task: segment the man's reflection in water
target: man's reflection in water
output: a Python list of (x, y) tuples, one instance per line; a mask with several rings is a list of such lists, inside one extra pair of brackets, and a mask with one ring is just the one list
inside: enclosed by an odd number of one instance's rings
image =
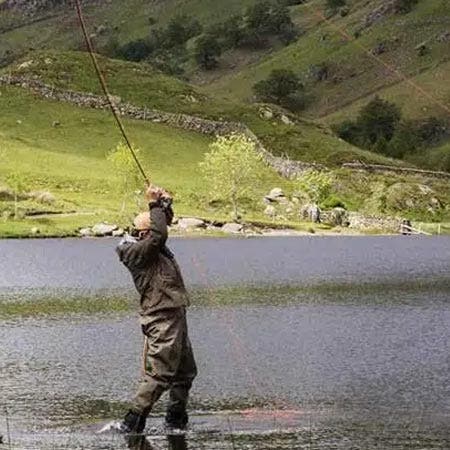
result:
[[(152, 446), (145, 436), (128, 436), (126, 437), (128, 448), (131, 450), (158, 450)], [(168, 450), (188, 450), (186, 439), (184, 434), (178, 435), (167, 435), (168, 445)]]

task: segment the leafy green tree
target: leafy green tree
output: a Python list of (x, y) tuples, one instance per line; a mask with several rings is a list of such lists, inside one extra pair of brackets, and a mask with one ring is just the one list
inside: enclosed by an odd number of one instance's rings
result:
[[(122, 199), (121, 214), (125, 213), (127, 201), (134, 197), (136, 191), (142, 187), (142, 182), (141, 177), (133, 157), (127, 146), (121, 142), (117, 147), (109, 152), (107, 156), (107, 160), (113, 169), (119, 181), (117, 188), (123, 195)], [(134, 149), (135, 153), (139, 156), (139, 149)]]
[(18, 204), (19, 196), (26, 191), (26, 182), (24, 176), (19, 172), (11, 172), (6, 178), (6, 182), (9, 188), (13, 191), (14, 199), (14, 218), (17, 219), (19, 218), (18, 209)]
[(333, 181), (334, 180), (331, 174), (326, 172), (310, 169), (305, 171), (297, 177), (294, 183), (296, 189), (299, 193), (302, 196), (309, 202), (319, 204), (323, 202), (330, 194)]
[(179, 46), (185, 44), (190, 39), (202, 33), (202, 25), (195, 19), (185, 14), (181, 14), (171, 19), (166, 29), (163, 33), (163, 37), (160, 42), (164, 47), (169, 48)]
[(248, 29), (254, 30), (261, 33), (266, 33), (272, 29), (272, 16), (271, 12), (272, 6), (270, 2), (264, 0), (258, 2), (254, 5), (248, 8), (245, 15), (246, 19), (246, 25)]
[(378, 140), (383, 139), (390, 141), (394, 134), (395, 130), (401, 119), (401, 112), (398, 106), (379, 97), (376, 97), (361, 109), (357, 122), (363, 134), (367, 146), (372, 147)]
[(303, 105), (303, 95), (304, 87), (299, 77), (292, 70), (286, 69), (279, 69), (272, 71), (268, 78), (257, 83), (252, 87), (259, 101), (274, 103), (293, 110), (301, 109)]
[(124, 60), (138, 62), (143, 60), (149, 56), (153, 52), (154, 48), (147, 40), (142, 39), (138, 39), (138, 40), (130, 42), (118, 49), (119, 54)]
[(219, 137), (214, 143), (210, 145), (210, 151), (205, 155), (205, 159), (200, 165), (201, 171), (209, 188), (209, 195), (211, 199), (219, 199), (224, 201), (232, 207), (234, 220), (239, 220), (239, 206), (242, 199), (252, 195), (256, 186), (260, 181), (265, 169), (262, 157), (256, 150), (255, 145), (250, 139), (243, 135), (233, 134), (231, 136), (225, 137)]
[(200, 68), (207, 70), (212, 70), (218, 66), (218, 58), (222, 54), (222, 49), (217, 39), (214, 37), (207, 35), (203, 35), (196, 41), (194, 53), (196, 61)]
[(413, 153), (423, 144), (417, 128), (415, 124), (411, 122), (404, 122), (399, 124), (392, 138), (387, 145), (384, 153), (392, 157), (400, 159), (409, 154)]
[(346, 0), (327, 0), (326, 3), (326, 7), (330, 10), (335, 11), (340, 8), (346, 6)]

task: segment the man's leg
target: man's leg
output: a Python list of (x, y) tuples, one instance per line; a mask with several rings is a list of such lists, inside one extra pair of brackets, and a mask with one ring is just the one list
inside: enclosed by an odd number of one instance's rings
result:
[(132, 432), (141, 433), (145, 426), (145, 421), (153, 406), (170, 386), (176, 375), (181, 359), (184, 334), (184, 309), (173, 309), (160, 311), (150, 316), (142, 328), (148, 340), (148, 348), (146, 362), (146, 373), (140, 383), (130, 411), (125, 418), (124, 423)]
[(178, 428), (183, 428), (187, 425), (188, 419), (186, 410), (189, 394), (193, 381), (197, 374), (197, 369), (191, 345), (188, 334), (186, 318), (184, 316), (184, 328), (181, 357), (179, 366), (172, 383), (170, 387), (169, 400), (166, 417), (166, 423), (170, 426)]

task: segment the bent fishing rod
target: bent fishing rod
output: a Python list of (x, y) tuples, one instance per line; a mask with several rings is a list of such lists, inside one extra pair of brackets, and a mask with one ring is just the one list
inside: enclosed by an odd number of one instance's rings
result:
[(78, 18), (87, 48), (97, 76), (110, 109), (128, 148), (146, 184), (150, 187), (150, 181), (145, 172), (134, 150), (121, 119), (119, 113), (110, 93), (104, 76), (100, 69), (100, 68), (91, 39), (88, 33), (86, 24), (81, 5), (80, 0), (74, 0)]

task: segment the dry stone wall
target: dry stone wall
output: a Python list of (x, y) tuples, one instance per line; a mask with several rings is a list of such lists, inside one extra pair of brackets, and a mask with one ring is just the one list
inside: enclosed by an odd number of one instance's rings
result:
[(381, 165), (368, 164), (358, 163), (344, 163), (341, 167), (356, 170), (361, 170), (369, 172), (392, 173), (401, 174), (405, 174), (420, 175), (437, 178), (450, 178), (450, 173), (446, 172), (441, 172), (425, 170), (413, 168), (399, 167), (395, 166)]

